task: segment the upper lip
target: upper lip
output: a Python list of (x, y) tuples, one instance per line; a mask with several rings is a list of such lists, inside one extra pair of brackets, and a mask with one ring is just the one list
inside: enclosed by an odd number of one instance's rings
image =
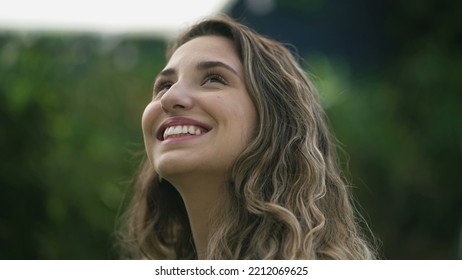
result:
[(206, 124), (196, 120), (190, 118), (184, 117), (173, 117), (166, 120), (158, 127), (156, 135), (156, 138), (161, 141), (164, 140), (163, 137), (164, 132), (168, 127), (180, 125), (193, 125), (201, 128), (208, 132), (208, 131), (212, 129), (212, 127)]

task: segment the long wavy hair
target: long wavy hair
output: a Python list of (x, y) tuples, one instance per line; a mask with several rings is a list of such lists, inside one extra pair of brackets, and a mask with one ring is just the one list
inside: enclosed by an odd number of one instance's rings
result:
[[(258, 116), (257, 128), (248, 145), (237, 158), (229, 170), (229, 176), (226, 184), (227, 200), (214, 217), (206, 257), (210, 259), (375, 259), (375, 251), (367, 241), (371, 235), (353, 207), (349, 189), (341, 175), (336, 153), (336, 146), (326, 124), (326, 119), (315, 88), (291, 52), (282, 44), (258, 34), (249, 28), (225, 16), (220, 16), (203, 20), (186, 31), (173, 43), (167, 52), (167, 61), (179, 46), (198, 36), (215, 35), (226, 37), (233, 42), (243, 65), (246, 88), (256, 108)], [(179, 193), (169, 182), (161, 179), (146, 159), (137, 175), (134, 194), (125, 216), (121, 241), (127, 258), (172, 259), (192, 259), (197, 258), (186, 209)]]

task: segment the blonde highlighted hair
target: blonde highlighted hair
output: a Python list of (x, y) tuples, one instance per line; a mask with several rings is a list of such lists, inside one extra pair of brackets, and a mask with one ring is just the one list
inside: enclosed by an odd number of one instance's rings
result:
[[(199, 36), (214, 35), (226, 37), (233, 42), (243, 65), (246, 88), (257, 110), (258, 122), (256, 131), (245, 150), (240, 154), (229, 171), (229, 179), (226, 186), (227, 200), (213, 222), (206, 255), (208, 259), (374, 259), (375, 252), (366, 240), (351, 201), (349, 188), (341, 177), (337, 161), (336, 148), (327, 126), (326, 119), (315, 88), (290, 51), (280, 43), (258, 34), (249, 28), (225, 16), (205, 20), (193, 26), (179, 37), (167, 52), (167, 60), (179, 46)], [(133, 199), (127, 211), (121, 240), (128, 258), (177, 259), (197, 258), (186, 210), (181, 197), (174, 187), (166, 181), (159, 178), (147, 160), (138, 173)]]

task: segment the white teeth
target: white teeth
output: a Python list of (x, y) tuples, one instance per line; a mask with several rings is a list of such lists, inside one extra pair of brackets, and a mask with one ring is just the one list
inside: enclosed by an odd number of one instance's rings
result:
[(169, 127), (164, 131), (164, 135), (163, 136), (164, 140), (171, 137), (179, 136), (187, 134), (194, 135), (199, 135), (204, 133), (206, 132), (202, 129), (193, 125), (180, 125), (176, 126), (173, 126)]
[(182, 127), (180, 126), (176, 126), (175, 128), (174, 126), (173, 133), (174, 134), (178, 134), (182, 133)]

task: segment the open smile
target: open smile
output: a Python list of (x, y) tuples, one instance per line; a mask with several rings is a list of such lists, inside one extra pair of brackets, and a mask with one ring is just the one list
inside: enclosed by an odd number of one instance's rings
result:
[(195, 120), (183, 117), (175, 117), (167, 120), (161, 125), (157, 131), (156, 138), (161, 141), (167, 140), (167, 139), (183, 137), (188, 136), (198, 136), (204, 134), (208, 132), (212, 129), (211, 127)]
[(171, 138), (189, 135), (200, 135), (206, 133), (206, 131), (199, 127), (192, 125), (179, 125), (177, 126), (173, 126), (169, 127), (164, 131), (163, 136), (163, 140), (168, 140), (166, 139)]

